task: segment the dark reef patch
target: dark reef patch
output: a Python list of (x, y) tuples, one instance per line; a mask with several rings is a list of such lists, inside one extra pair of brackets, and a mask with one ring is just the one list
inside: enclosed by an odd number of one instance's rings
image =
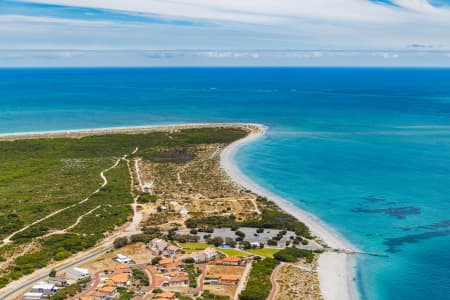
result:
[(386, 200), (382, 197), (378, 197), (371, 195), (364, 197), (361, 198), (364, 200), (371, 203), (376, 203), (385, 201)]
[(418, 234), (408, 235), (396, 238), (391, 238), (385, 239), (384, 245), (388, 246), (389, 247), (385, 250), (388, 252), (393, 253), (399, 252), (398, 248), (404, 244), (411, 244), (421, 242), (419, 241), (437, 237), (441, 237), (450, 235), (450, 230), (445, 230), (447, 231), (434, 231), (426, 232)]
[(450, 220), (445, 220), (438, 222), (427, 225), (418, 226), (410, 227), (404, 227), (401, 229), (405, 231), (418, 230), (430, 230), (435, 229), (446, 228), (450, 227)]
[(395, 217), (399, 219), (403, 219), (410, 215), (416, 215), (421, 213), (421, 212), (420, 208), (411, 206), (407, 206), (409, 207), (385, 208), (372, 209), (366, 208), (357, 208), (352, 210), (353, 212), (362, 213), (371, 213), (386, 214), (390, 216)]

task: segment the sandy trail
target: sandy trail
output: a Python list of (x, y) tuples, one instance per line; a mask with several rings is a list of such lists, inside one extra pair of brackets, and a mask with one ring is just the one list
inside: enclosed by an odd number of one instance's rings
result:
[(12, 242), (11, 240), (15, 235), (28, 229), (33, 226), (38, 224), (62, 212), (66, 210), (74, 207), (78, 205), (82, 204), (90, 199), (94, 195), (98, 193), (103, 188), (109, 183), (105, 175), (107, 172), (117, 167), (120, 162), (126, 155), (122, 157), (117, 159), (114, 164), (110, 167), (101, 171), (100, 176), (103, 181), (100, 187), (92, 193), (87, 197), (80, 201), (76, 203), (60, 209), (53, 212), (44, 217), (33, 222), (29, 224), (14, 232), (7, 237), (2, 240), (4, 246)]

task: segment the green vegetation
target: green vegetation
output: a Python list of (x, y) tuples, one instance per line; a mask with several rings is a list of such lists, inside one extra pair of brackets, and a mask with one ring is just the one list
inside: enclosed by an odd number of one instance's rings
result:
[(207, 290), (203, 292), (199, 298), (196, 299), (201, 300), (228, 300), (231, 299), (227, 296), (223, 296), (214, 294)]
[(138, 203), (142, 204), (151, 203), (155, 203), (157, 201), (157, 197), (156, 195), (152, 195), (147, 193), (144, 193), (140, 194), (138, 199)]
[(301, 249), (295, 248), (286, 248), (274, 254), (274, 258), (280, 261), (287, 262), (295, 262), (299, 260), (297, 259), (304, 258), (305, 258), (308, 263), (312, 262), (314, 258), (314, 252), (310, 250)]
[[(200, 128), (181, 130), (174, 132), (154, 132), (143, 134), (110, 134), (77, 138), (56, 138), (28, 139), (13, 141), (0, 141), (0, 238), (4, 238), (27, 225), (40, 219), (60, 209), (65, 210), (13, 236), (11, 244), (0, 246), (0, 258), (8, 257), (32, 241), (36, 243), (33, 252), (17, 257), (12, 265), (5, 269), (0, 270), (0, 289), (9, 282), (46, 265), (52, 261), (65, 259), (73, 254), (91, 247), (120, 225), (124, 224), (132, 216), (129, 169), (124, 159), (117, 166), (104, 173), (108, 181), (106, 186), (99, 189), (103, 182), (100, 172), (109, 168), (120, 158), (139, 147), (137, 156), (147, 159), (155, 158), (155, 154), (163, 153), (170, 158), (175, 154), (190, 154), (193, 145), (213, 143), (229, 143), (246, 135), (246, 131), (229, 128)], [(152, 195), (142, 194), (139, 201), (143, 203), (153, 202), (157, 199)], [(65, 233), (44, 236), (58, 230)]]
[(85, 288), (86, 288), (89, 281), (90, 280), (84, 280), (86, 281), (79, 282), (68, 286), (61, 289), (57, 291), (54, 295), (50, 296), (50, 300), (63, 300), (73, 296), (80, 292)]
[(127, 237), (118, 237), (120, 238), (116, 238), (113, 242), (113, 245), (115, 249), (121, 248), (125, 246), (129, 243), (129, 241)]
[(199, 250), (203, 250), (211, 246), (207, 243), (197, 242), (190, 242), (188, 243), (178, 243), (179, 246), (184, 250), (186, 250), (186, 252), (191, 252)]
[(135, 268), (133, 269), (132, 270), (132, 275), (134, 280), (141, 286), (148, 286), (149, 284), (149, 278), (147, 274), (143, 271), (141, 269)]
[(183, 268), (187, 271), (189, 279), (189, 287), (196, 288), (197, 286), (197, 278), (201, 273), (199, 269), (194, 266), (196, 265), (190, 264), (185, 264)]
[(246, 252), (265, 257), (272, 258), (274, 254), (280, 251), (280, 249), (274, 248), (263, 248), (259, 249), (250, 249), (246, 250)]
[(239, 300), (265, 300), (269, 295), (272, 288), (271, 280), (270, 278), (272, 273), (275, 268), (279, 263), (276, 259), (267, 258), (256, 262), (253, 265), (246, 288), (239, 296)]
[(130, 300), (134, 299), (134, 292), (130, 291), (129, 291), (125, 288), (121, 288), (123, 287), (119, 288), (118, 289), (119, 296), (118, 300)]
[(223, 253), (228, 256), (235, 256), (246, 257), (250, 256), (250, 254), (240, 250), (236, 249), (218, 249), (219, 252)]

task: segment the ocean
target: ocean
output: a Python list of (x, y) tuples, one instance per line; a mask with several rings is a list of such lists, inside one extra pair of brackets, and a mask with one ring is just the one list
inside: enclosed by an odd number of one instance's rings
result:
[(265, 137), (242, 148), (236, 155), (236, 161), (242, 171), (257, 183), (321, 218), (362, 251), (388, 255), (378, 257), (363, 255), (357, 256), (356, 280), (362, 300), (430, 299), (439, 300), (450, 299), (450, 69), (288, 68), (186, 68), (122, 69), (106, 68), (102, 69), (0, 69), (0, 133), (142, 125), (202, 122), (242, 122), (261, 123), (271, 127)]

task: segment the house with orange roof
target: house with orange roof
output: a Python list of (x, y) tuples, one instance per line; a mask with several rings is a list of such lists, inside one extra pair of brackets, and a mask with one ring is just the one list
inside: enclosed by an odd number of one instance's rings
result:
[(115, 265), (114, 272), (115, 273), (126, 273), (131, 274), (131, 269), (128, 264), (120, 264), (116, 266)]
[(114, 286), (103, 286), (105, 287), (98, 288), (97, 291), (101, 293), (104, 293), (106, 297), (112, 298), (116, 296), (117, 292), (117, 288)]
[(83, 296), (78, 299), (80, 300), (94, 300), (94, 297), (90, 296)]
[(176, 298), (176, 297), (175, 293), (171, 292), (162, 292), (164, 293), (159, 293), (154, 296), (153, 299), (164, 300), (175, 300)]
[(236, 256), (229, 256), (231, 257), (226, 257), (220, 260), (218, 260), (217, 259), (216, 264), (220, 265), (237, 266), (242, 266), (246, 264), (246, 261), (240, 257)]
[(189, 283), (188, 275), (186, 274), (180, 274), (174, 277), (171, 277), (161, 283), (161, 286), (166, 287), (177, 286), (181, 286), (188, 285)]
[(95, 291), (89, 294), (94, 300), (107, 300), (111, 299), (111, 297), (107, 297), (105, 293), (103, 292), (97, 291)]
[(113, 281), (116, 287), (128, 287), (130, 284), (129, 278), (129, 274), (125, 273), (118, 273), (111, 276), (111, 281)]
[(103, 285), (108, 286), (115, 286), (115, 285), (114, 281), (108, 278), (108, 279), (105, 280), (103, 284)]
[(226, 285), (238, 285), (240, 280), (240, 278), (238, 275), (230, 274), (224, 274), (219, 277), (219, 284)]

